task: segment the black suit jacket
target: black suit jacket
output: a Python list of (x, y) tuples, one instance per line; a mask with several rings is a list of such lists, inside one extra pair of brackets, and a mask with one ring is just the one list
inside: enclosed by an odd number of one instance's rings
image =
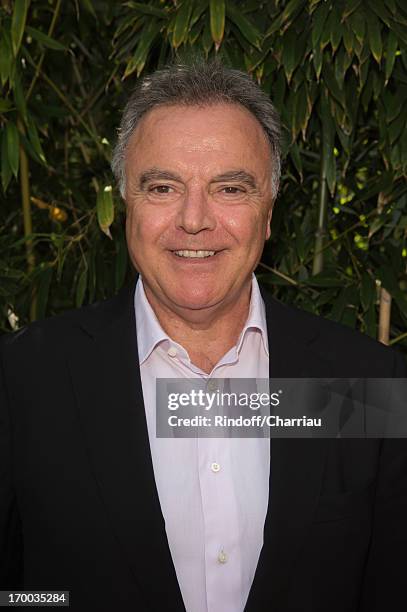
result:
[[(2, 340), (2, 372), (0, 393), (0, 589), (71, 590), (71, 610), (182, 612), (184, 607), (168, 545), (152, 467), (139, 370), (132, 286), (126, 288), (114, 299), (34, 324)], [(264, 532), (264, 543), (245, 612), (326, 612), (374, 611), (404, 609), (407, 601), (404, 585), (407, 562), (407, 441), (403, 439), (272, 439), (271, 448), (270, 498)], [(351, 330), (280, 303), (262, 291), (266, 306), (270, 353), (270, 377), (404, 377), (405, 364), (398, 354)]]

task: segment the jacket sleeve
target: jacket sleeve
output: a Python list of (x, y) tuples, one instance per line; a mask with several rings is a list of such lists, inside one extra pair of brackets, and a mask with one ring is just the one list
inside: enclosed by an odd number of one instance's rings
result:
[(3, 364), (2, 342), (0, 342), (0, 590), (21, 588), (23, 580), (22, 573), (22, 529), (12, 482), (12, 463), (11, 430)]
[[(367, 562), (360, 609), (361, 612), (377, 612), (385, 610), (407, 609), (406, 573), (407, 563), (407, 438), (383, 439), (377, 478), (376, 493), (373, 521), (373, 528)], [(396, 355), (393, 373), (393, 377), (398, 378), (407, 377), (407, 367), (400, 355)]]

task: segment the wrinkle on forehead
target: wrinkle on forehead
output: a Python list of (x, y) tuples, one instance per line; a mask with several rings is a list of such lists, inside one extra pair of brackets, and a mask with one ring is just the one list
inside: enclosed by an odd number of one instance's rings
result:
[(217, 150), (221, 151), (223, 148), (220, 144), (219, 140), (215, 137), (204, 137), (198, 141), (195, 139), (191, 140), (191, 135), (187, 135), (180, 145), (191, 152), (196, 151), (213, 151)]
[(126, 176), (133, 182), (129, 174), (140, 173), (149, 168), (156, 166), (183, 174), (185, 181), (195, 176), (214, 176), (227, 170), (241, 168), (254, 175), (263, 186), (262, 191), (271, 189), (271, 171), (272, 157), (269, 141), (262, 127), (254, 116), (246, 109), (238, 105), (219, 104), (204, 106), (182, 106), (178, 105), (157, 107), (148, 112), (141, 120), (130, 139), (126, 156)]

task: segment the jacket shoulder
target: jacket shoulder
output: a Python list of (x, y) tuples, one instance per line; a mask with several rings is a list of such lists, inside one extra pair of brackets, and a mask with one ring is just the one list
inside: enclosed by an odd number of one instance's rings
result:
[(27, 349), (35, 347), (39, 349), (44, 346), (48, 346), (61, 343), (87, 333), (90, 335), (99, 328), (114, 321), (131, 307), (134, 286), (126, 285), (118, 294), (110, 298), (76, 309), (69, 310), (61, 314), (31, 323), (14, 332), (4, 334), (0, 339), (0, 352), (7, 353)]
[(280, 334), (285, 334), (293, 341), (297, 338), (309, 344), (326, 360), (333, 362), (346, 361), (350, 366), (364, 362), (372, 366), (372, 371), (382, 372), (387, 371), (393, 372), (393, 376), (405, 376), (406, 368), (405, 360), (401, 353), (358, 331), (337, 322), (281, 302), (276, 299), (266, 290), (262, 288), (262, 293), (268, 315), (268, 323), (272, 328), (278, 328)]

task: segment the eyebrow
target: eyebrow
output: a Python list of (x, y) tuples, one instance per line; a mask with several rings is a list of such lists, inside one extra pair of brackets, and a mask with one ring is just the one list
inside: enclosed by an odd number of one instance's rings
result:
[(250, 188), (256, 188), (256, 183), (255, 179), (253, 175), (243, 170), (232, 170), (216, 176), (211, 180), (212, 183), (225, 182), (238, 182), (247, 184)]
[(180, 176), (172, 172), (153, 167), (153, 168), (149, 169), (145, 171), (140, 175), (139, 182), (140, 188), (143, 189), (147, 183), (156, 180), (171, 180), (175, 181), (182, 182), (182, 180)]
[[(232, 170), (221, 174), (217, 175), (211, 179), (210, 183), (231, 182), (238, 182), (247, 184), (250, 188), (256, 189), (256, 182), (253, 175), (243, 170)], [(158, 168), (154, 167), (143, 172), (140, 176), (139, 181), (140, 189), (143, 189), (147, 183), (156, 180), (170, 180), (179, 182), (183, 182), (182, 178), (178, 174)]]

